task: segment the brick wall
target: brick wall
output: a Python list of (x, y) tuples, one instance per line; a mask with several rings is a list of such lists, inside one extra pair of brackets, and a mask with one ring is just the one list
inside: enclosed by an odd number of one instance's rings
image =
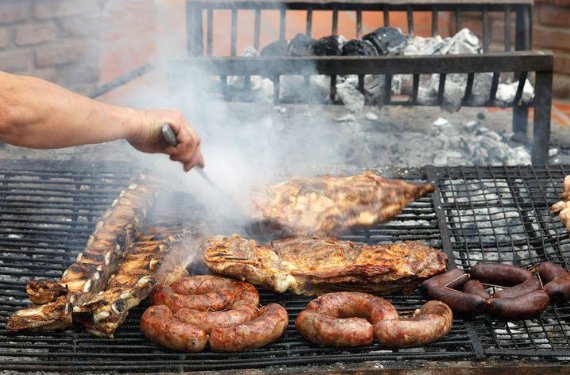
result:
[(78, 92), (87, 93), (99, 82), (99, 47), (98, 49), (100, 15), (106, 0), (0, 0), (0, 70), (20, 74), (32, 75), (43, 78)]

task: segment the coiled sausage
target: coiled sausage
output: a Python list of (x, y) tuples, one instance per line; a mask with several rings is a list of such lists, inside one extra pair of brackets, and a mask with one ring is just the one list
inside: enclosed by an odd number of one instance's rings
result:
[(471, 279), (464, 285), (462, 291), (469, 294), (474, 294), (479, 296), (485, 299), (486, 300), (490, 298), (491, 298), (491, 296), (485, 289), (484, 285), (480, 282), (477, 280)]
[(215, 327), (226, 327), (247, 322), (257, 317), (259, 312), (255, 306), (242, 305), (227, 311), (222, 311), (206, 312), (195, 310), (185, 309), (181, 309), (174, 315), (176, 319), (184, 323), (191, 324), (199, 327), (208, 333), (210, 333)]
[(535, 316), (541, 313), (547, 308), (549, 300), (548, 294), (542, 290), (537, 290), (526, 294), (511, 298), (493, 298), (487, 301), (487, 311), (492, 315), (507, 320), (524, 320)]
[(541, 289), (540, 281), (534, 277), (526, 280), (522, 283), (507, 289), (504, 289), (493, 294), (493, 298), (497, 299), (498, 298), (512, 298), (521, 296), (532, 292)]
[(523, 268), (517, 266), (497, 263), (479, 263), (470, 269), (470, 274), (472, 278), (486, 284), (493, 284), (511, 287), (522, 283), (528, 279), (533, 278), (533, 274), (529, 271)]
[(395, 320), (382, 320), (377, 323), (374, 329), (375, 335), (381, 345), (392, 347), (404, 348), (424, 345), (437, 340), (448, 334), (451, 329), (453, 320), (453, 314), (450, 308), (444, 303), (437, 301), (429, 301), (413, 314), (415, 315), (410, 318), (402, 318)]
[(171, 287), (164, 285), (158, 285), (151, 294), (150, 300), (153, 305), (164, 305), (174, 312), (184, 308), (203, 311), (224, 309), (234, 302), (235, 297), (232, 293), (225, 291), (208, 292), (203, 294), (187, 295), (176, 293)]
[(560, 266), (554, 263), (546, 262), (539, 265), (538, 270), (540, 276), (544, 284), (544, 290), (549, 295), (552, 302), (559, 304), (566, 302), (570, 297), (570, 275)]

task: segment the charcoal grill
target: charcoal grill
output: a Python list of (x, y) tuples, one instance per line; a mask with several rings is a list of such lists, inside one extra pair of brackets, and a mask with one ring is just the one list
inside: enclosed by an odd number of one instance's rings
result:
[[(6, 320), (12, 312), (28, 305), (25, 289), (27, 280), (35, 278), (57, 278), (82, 249), (99, 216), (128, 182), (133, 172), (128, 168), (117, 172), (117, 165), (35, 164), (3, 163), (0, 167), (0, 298), (0, 369), (28, 371), (122, 371), (145, 372), (229, 370), (260, 368), (270, 371), (291, 373), (322, 370), (334, 366), (364, 368), (368, 362), (371, 368), (416, 366), (441, 367), (445, 363), (460, 361), (480, 371), (489, 364), (496, 369), (511, 366), (518, 360), (548, 360), (551, 365), (560, 366), (570, 359), (570, 305), (549, 307), (540, 318), (507, 324), (484, 316), (467, 319), (457, 316), (451, 333), (442, 340), (421, 348), (393, 350), (375, 345), (356, 349), (323, 348), (306, 343), (295, 331), (293, 321), (308, 301), (307, 297), (261, 291), (261, 303), (277, 302), (286, 307), (292, 319), (284, 338), (268, 347), (245, 353), (231, 354), (216, 353), (180, 354), (161, 349), (145, 339), (139, 331), (139, 320), (147, 304), (134, 309), (113, 340), (98, 338), (74, 328), (63, 332), (15, 333), (5, 330)], [(346, 239), (374, 244), (400, 240), (418, 240), (442, 249), (451, 256), (451, 264), (467, 269), (479, 261), (503, 261), (525, 266), (548, 260), (568, 267), (570, 260), (570, 237), (557, 217), (549, 214), (548, 207), (559, 199), (563, 177), (570, 172), (570, 166), (528, 167), (460, 167), (438, 168), (429, 166), (424, 169), (409, 171), (404, 178), (411, 180), (432, 180), (437, 186), (437, 192), (412, 204), (389, 223), (346, 235)], [(420, 296), (389, 296), (400, 311), (413, 310), (425, 302)]]
[[(474, 106), (469, 100), (472, 94), (475, 73), (494, 73), (487, 102), (482, 106), (491, 107), (500, 105), (495, 99), (500, 78), (504, 74), (513, 74), (520, 83), (513, 104), (513, 131), (527, 135), (529, 107), (534, 107), (532, 161), (536, 165), (545, 164), (548, 159), (553, 60), (551, 52), (530, 52), (532, 28), (532, 0), (510, 0), (499, 3), (486, 0), (453, 1), (411, 0), (388, 1), (376, 0), (283, 0), (218, 0), (214, 1), (186, 0), (187, 20), (188, 57), (171, 62), (169, 72), (171, 77), (170, 84), (172, 91), (182, 91), (189, 83), (178, 78), (180, 73), (195, 66), (220, 78), (220, 88), (226, 101), (250, 101), (251, 77), (260, 75), (272, 78), (275, 104), (285, 103), (280, 99), (280, 76), (304, 75), (307, 85), (312, 75), (330, 75), (330, 98), (335, 97), (337, 76), (355, 74), (359, 76), (359, 90), (363, 91), (365, 76), (371, 74), (384, 75), (389, 83), (394, 74), (413, 75), (413, 93), (407, 98), (396, 98), (392, 96), (390, 83), (385, 85), (383, 105), (396, 105), (417, 106), (420, 74), (439, 74), (439, 91), (435, 106), (443, 103), (447, 76), (451, 74), (467, 74), (467, 82), (462, 105)], [(358, 36), (362, 36), (362, 22), (363, 12), (381, 12), (384, 16), (384, 25), (390, 25), (390, 12), (407, 12), (408, 34), (414, 34), (414, 13), (431, 13), (433, 35), (441, 34), (445, 37), (448, 30), (440, 30), (438, 26), (439, 14), (445, 12), (452, 14), (456, 31), (460, 29), (464, 12), (480, 15), (484, 54), (464, 56), (388, 57), (338, 57), (300, 58), (278, 57), (274, 58), (254, 57), (236, 58), (238, 34), (247, 27), (238, 28), (240, 12), (254, 11), (253, 39), (251, 44), (259, 50), (263, 31), (260, 26), (264, 12), (270, 10), (279, 11), (279, 40), (285, 40), (287, 14), (291, 11), (306, 11), (306, 29), (297, 31), (312, 35), (313, 15), (316, 11), (329, 13), (332, 19), (331, 34), (342, 34), (338, 22), (339, 11), (355, 12), (356, 18), (356, 31)], [(213, 31), (215, 15), (222, 11), (231, 11), (231, 21), (226, 32), (230, 39), (230, 51), (228, 56), (213, 56)], [(490, 36), (489, 19), (492, 14), (500, 14), (504, 19), (504, 54), (490, 53)], [(534, 72), (535, 98), (533, 103), (525, 104), (520, 101), (527, 77), (531, 79)], [(236, 90), (228, 85), (228, 76), (244, 76), (244, 89)], [(511, 35), (514, 28), (514, 44)]]

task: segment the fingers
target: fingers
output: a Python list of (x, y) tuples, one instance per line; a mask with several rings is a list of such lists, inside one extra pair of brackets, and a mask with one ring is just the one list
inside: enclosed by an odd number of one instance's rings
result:
[(184, 170), (188, 171), (192, 168), (197, 165), (203, 168), (205, 166), (203, 157), (200, 151), (201, 138), (189, 124), (182, 118), (180, 122), (173, 129), (177, 134), (177, 139), (179, 143), (176, 147), (167, 147), (164, 152), (169, 155), (171, 160), (181, 162), (184, 166)]

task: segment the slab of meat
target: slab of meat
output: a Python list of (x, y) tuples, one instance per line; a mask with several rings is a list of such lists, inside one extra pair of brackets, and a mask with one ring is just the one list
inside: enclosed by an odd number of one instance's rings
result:
[(443, 272), (447, 263), (447, 257), (442, 251), (431, 248), (418, 242), (407, 242), (376, 246), (355, 244), (351, 242), (324, 238), (292, 237), (274, 241), (264, 246), (258, 246), (254, 240), (248, 240), (236, 235), (229, 237), (219, 236), (211, 237), (204, 243), (203, 258), (206, 266), (215, 273), (240, 279), (282, 293), (288, 290), (293, 293), (310, 295), (321, 292), (350, 290), (357, 291), (372, 291), (388, 294), (400, 291), (407, 293), (413, 292), (421, 280)]
[(325, 176), (313, 178), (293, 177), (287, 181), (256, 192), (253, 199), (253, 219), (260, 224), (262, 230), (283, 232), (290, 235), (319, 236), (338, 236), (351, 228), (367, 226), (388, 221), (410, 203), (429, 192), (435, 191), (432, 184), (414, 184), (399, 180), (390, 180), (379, 177), (372, 172), (366, 172), (361, 175), (346, 177)]
[(8, 322), (8, 328), (13, 330), (30, 329), (46, 329), (65, 328), (71, 325), (72, 319), (71, 315), (72, 307), (82, 304), (96, 294), (106, 288), (109, 277), (117, 271), (123, 259), (125, 249), (131, 244), (140, 223), (146, 216), (149, 209), (154, 203), (160, 182), (141, 175), (138, 180), (121, 192), (119, 196), (97, 224), (93, 235), (89, 238), (84, 252), (79, 254), (76, 261), (63, 274), (59, 281), (39, 280), (30, 281), (27, 288), (30, 300), (42, 306), (17, 311)]
[(562, 194), (562, 200), (554, 204), (551, 208), (551, 213), (558, 213), (561, 221), (570, 232), (570, 174), (564, 178), (563, 186), (564, 186)]

